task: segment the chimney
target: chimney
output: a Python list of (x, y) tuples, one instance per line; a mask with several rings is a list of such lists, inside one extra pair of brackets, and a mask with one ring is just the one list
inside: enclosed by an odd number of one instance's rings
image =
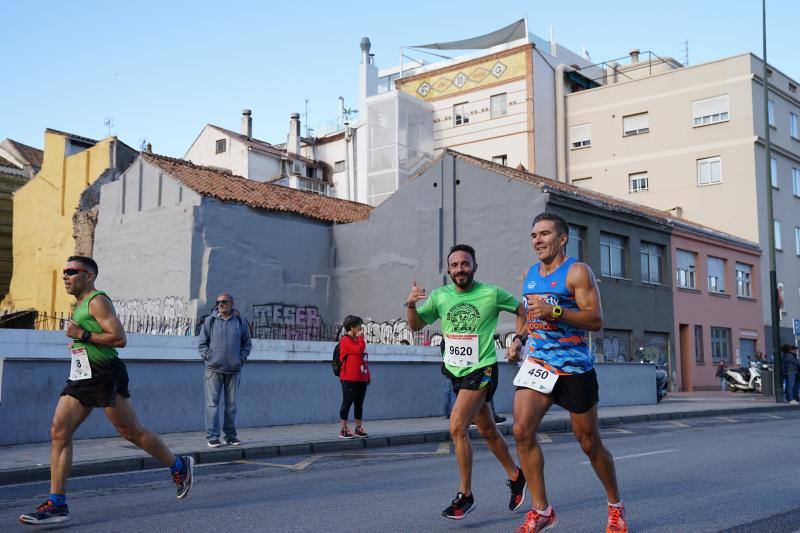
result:
[(631, 64), (635, 64), (639, 62), (640, 49), (632, 49), (629, 53), (630, 58), (631, 60)]
[[(300, 130), (301, 127), (300, 122), (300, 113), (291, 113), (290, 116), (289, 132), (287, 136), (287, 142), (286, 147), (287, 153), (291, 158), (292, 154), (296, 156), (300, 155), (300, 145), (301, 141)], [(295, 159), (291, 166), (292, 170), (295, 172), (299, 172), (299, 162)]]
[(371, 47), (371, 43), (369, 37), (363, 37), (360, 42), (360, 48), (362, 53), (361, 56), (361, 63), (365, 64), (369, 64), (369, 54)]
[(249, 109), (243, 109), (242, 111), (241, 128), (240, 133), (250, 139), (252, 139), (252, 111)]
[(362, 118), (366, 119), (366, 110), (367, 108), (366, 99), (371, 96), (377, 94), (378, 70), (374, 63), (374, 55), (370, 54), (371, 44), (369, 37), (363, 37), (360, 42), (361, 58), (359, 66), (359, 88), (358, 109), (362, 109)]

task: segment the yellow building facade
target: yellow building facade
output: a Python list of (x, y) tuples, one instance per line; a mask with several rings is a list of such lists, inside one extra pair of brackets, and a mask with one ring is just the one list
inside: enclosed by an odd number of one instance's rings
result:
[(98, 180), (109, 181), (128, 166), (137, 153), (112, 136), (99, 141), (49, 129), (45, 131), (43, 164), (40, 171), (25, 185), (15, 192), (13, 200), (13, 271), (9, 293), (0, 305), (4, 309), (35, 309), (49, 316), (59, 316), (70, 312), (75, 299), (64, 291), (61, 273), (67, 257), (75, 253), (73, 217), (80, 205), (82, 209), (91, 208), (99, 199), (99, 192), (95, 195), (85, 194)]

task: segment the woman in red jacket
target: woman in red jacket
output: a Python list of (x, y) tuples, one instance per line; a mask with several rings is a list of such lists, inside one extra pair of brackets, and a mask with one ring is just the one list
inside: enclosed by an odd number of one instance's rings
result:
[[(346, 439), (351, 439), (355, 437), (368, 437), (362, 426), (362, 417), (363, 403), (370, 378), (365, 340), (361, 334), (363, 321), (360, 317), (349, 315), (344, 319), (343, 328), (347, 333), (340, 338), (340, 359), (342, 363), (340, 375), (343, 397), (340, 413), (341, 427), (339, 438)], [(351, 404), (354, 404), (355, 429), (353, 433), (348, 429), (347, 424)]]

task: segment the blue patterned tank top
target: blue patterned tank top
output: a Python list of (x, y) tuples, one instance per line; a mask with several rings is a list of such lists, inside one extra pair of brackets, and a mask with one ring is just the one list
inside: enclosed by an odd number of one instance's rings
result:
[[(574, 374), (590, 371), (593, 367), (593, 359), (587, 343), (587, 331), (553, 318), (536, 319), (529, 314), (527, 320), (528, 341), (524, 353), (561, 373)], [(528, 306), (526, 296), (531, 295), (544, 300), (551, 305), (559, 305), (565, 310), (579, 310), (574, 296), (567, 287), (567, 276), (569, 269), (577, 260), (569, 257), (555, 271), (545, 277), (539, 274), (540, 263), (533, 265), (529, 270), (523, 284), (522, 297), (526, 310)]]

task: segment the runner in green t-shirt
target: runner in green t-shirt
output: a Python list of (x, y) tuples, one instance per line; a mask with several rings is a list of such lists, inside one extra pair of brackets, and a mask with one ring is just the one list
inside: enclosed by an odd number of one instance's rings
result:
[(450, 417), (450, 433), (453, 440), (460, 473), (460, 486), (456, 497), (442, 513), (443, 517), (459, 520), (474, 508), (474, 497), (471, 490), (472, 450), (469, 434), (469, 422), (474, 422), (490, 448), (508, 474), (507, 484), (512, 492), (508, 508), (513, 511), (521, 508), (525, 497), (525, 477), (511, 457), (506, 442), (496, 427), (489, 404), (498, 386), (498, 371), (494, 335), (500, 311), (516, 314), (516, 331), (524, 331), (525, 309), (511, 293), (497, 286), (477, 282), (473, 279), (477, 268), (474, 249), (470, 245), (459, 244), (452, 247), (448, 256), (448, 271), (453, 283), (434, 290), (424, 304), (417, 308), (416, 303), (426, 297), (425, 289), (412, 282), (412, 288), (406, 302), (408, 325), (416, 331), (440, 319), (444, 346), (442, 372), (450, 379), (457, 398)]
[(190, 456), (176, 456), (158, 435), (142, 426), (131, 403), (126, 366), (118, 356), (116, 348), (123, 348), (127, 342), (125, 331), (106, 292), (95, 290), (95, 281), (99, 271), (97, 263), (90, 257), (72, 256), (67, 259), (62, 278), (67, 293), (76, 298), (76, 307), (71, 320), (66, 323), (65, 333), (70, 340), (69, 346), (71, 357), (70, 375), (57, 403), (51, 426), (50, 491), (48, 499), (32, 512), (20, 516), (19, 520), (24, 524), (41, 525), (61, 523), (69, 520), (69, 510), (66, 501), (66, 483), (72, 464), (73, 434), (95, 408), (101, 408), (120, 435), (146, 452), (170, 469), (179, 499), (186, 498), (193, 485), (194, 458)]

